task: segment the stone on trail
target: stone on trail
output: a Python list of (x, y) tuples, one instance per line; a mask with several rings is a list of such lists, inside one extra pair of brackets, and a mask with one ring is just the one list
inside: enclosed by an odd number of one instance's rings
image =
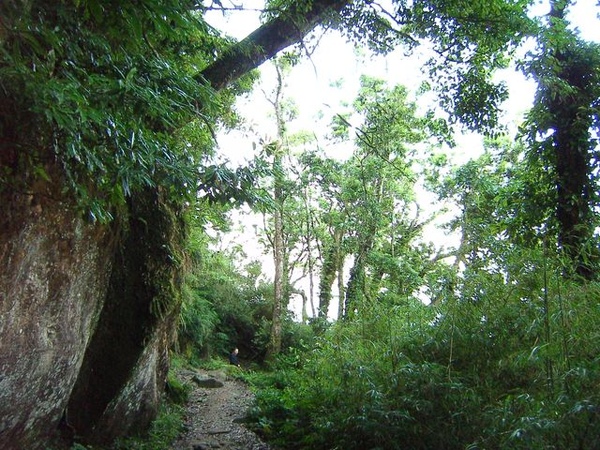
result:
[(224, 386), (224, 383), (214, 378), (203, 378), (197, 375), (195, 375), (192, 379), (199, 387), (210, 388), (220, 388)]

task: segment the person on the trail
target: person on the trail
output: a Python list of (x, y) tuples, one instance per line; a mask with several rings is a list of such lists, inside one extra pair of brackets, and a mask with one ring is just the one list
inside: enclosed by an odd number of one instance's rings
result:
[(230, 364), (240, 367), (239, 361), (237, 356), (239, 352), (238, 348), (234, 348), (232, 352), (231, 352), (229, 356), (229, 360)]

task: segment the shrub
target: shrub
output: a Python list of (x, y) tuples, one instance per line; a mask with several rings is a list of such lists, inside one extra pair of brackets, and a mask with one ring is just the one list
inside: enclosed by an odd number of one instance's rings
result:
[(415, 304), (402, 308), (385, 308), (376, 304), (358, 319), (334, 325), (313, 343), (312, 348), (285, 355), (274, 365), (275, 372), (259, 386), (256, 408), (251, 412), (254, 426), (276, 444), (288, 449), (432, 449), (496, 449), (599, 448), (600, 408), (600, 357), (600, 342), (596, 325), (600, 319), (598, 286), (570, 287), (568, 297), (561, 298), (558, 291), (549, 291), (546, 298), (536, 294), (527, 297), (507, 285), (488, 286), (489, 296), (475, 301), (458, 301), (433, 308)]
[(181, 381), (175, 376), (171, 373), (169, 373), (166, 384), (165, 393), (169, 401), (177, 405), (184, 405), (188, 401), (192, 388), (190, 385)]

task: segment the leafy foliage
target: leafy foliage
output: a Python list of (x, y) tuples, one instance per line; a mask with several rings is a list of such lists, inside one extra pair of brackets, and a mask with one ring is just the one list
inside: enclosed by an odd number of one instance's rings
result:
[[(415, 187), (420, 166), (417, 161), (422, 152), (436, 144), (436, 137), (430, 134), (435, 118), (418, 114), (416, 103), (410, 100), (407, 90), (402, 86), (389, 87), (381, 80), (365, 76), (361, 78), (361, 88), (353, 104), (353, 112), (339, 114), (334, 117), (333, 132), (335, 140), (352, 137), (355, 148), (351, 157), (342, 163), (325, 159), (311, 152), (303, 157), (311, 166), (311, 174), (305, 176), (306, 182), (314, 184), (315, 192), (324, 198), (315, 209), (315, 214), (321, 225), (318, 236), (323, 253), (321, 293), (321, 311), (327, 311), (328, 301), (323, 292), (330, 292), (336, 270), (338, 278), (344, 275), (338, 262), (349, 256), (355, 257), (344, 298), (346, 314), (350, 315), (376, 301), (388, 301), (393, 303), (396, 296), (406, 298), (420, 286), (422, 277), (436, 264), (430, 264), (431, 247), (416, 242), (429, 218), (421, 218), (415, 195)], [(378, 295), (383, 291), (388, 292), (386, 296)]]
[(152, 425), (146, 436), (140, 437), (132, 437), (120, 440), (113, 445), (113, 450), (162, 450), (169, 447), (181, 431), (183, 420), (183, 409), (178, 406), (164, 404), (159, 412), (159, 415)]
[(343, 14), (342, 23), (347, 34), (353, 39), (379, 52), (388, 52), (400, 44), (410, 52), (418, 46), (424, 44), (432, 50), (433, 55), (428, 63), (431, 79), (436, 81), (433, 86), (440, 96), (441, 104), (449, 114), (453, 122), (460, 121), (470, 129), (494, 135), (501, 102), (507, 98), (507, 87), (492, 80), (492, 76), (495, 70), (506, 66), (513, 51), (525, 37), (537, 35), (537, 25), (526, 14), (530, 1), (482, 1), (446, 0), (428, 1), (393, 1), (392, 9), (387, 10), (378, 3), (367, 1), (352, 2)]
[(233, 266), (233, 256), (211, 251), (207, 248), (209, 241), (194, 240), (205, 237), (196, 229), (191, 242), (195, 247), (194, 259), (186, 283), (182, 314), (182, 324), (179, 339), (181, 349), (191, 357), (208, 356), (226, 356), (234, 346), (240, 346), (243, 354), (249, 355), (254, 353), (251, 342), (254, 338), (254, 312), (260, 319), (260, 307), (255, 308), (264, 301), (252, 284), (252, 280), (238, 273)]
[[(485, 279), (489, 294), (477, 301), (461, 301), (434, 309), (415, 303), (392, 309), (372, 308), (370, 313), (352, 322), (339, 324), (330, 331), (311, 352), (301, 355), (299, 361), (275, 374), (259, 393), (257, 407), (253, 412), (254, 425), (266, 436), (286, 448), (413, 448), (417, 449), (502, 448), (572, 448), (583, 442), (584, 448), (594, 448), (598, 438), (591, 430), (599, 423), (599, 398), (593, 386), (598, 379), (596, 344), (581, 320), (597, 321), (597, 309), (585, 300), (598, 286), (576, 293), (569, 300), (569, 311), (561, 311), (561, 299), (553, 294), (550, 340), (545, 337), (544, 312), (539, 297), (523, 298), (502, 281)], [(569, 341), (567, 355), (561, 336), (581, 336), (575, 349)], [(573, 319), (564, 323), (564, 313)]]
[[(92, 219), (109, 220), (111, 207), (123, 204), (125, 197), (144, 187), (162, 185), (179, 198), (194, 185), (195, 168), (210, 147), (209, 129), (220, 106), (214, 92), (193, 77), (215, 50), (225, 44), (190, 7), (188, 2), (178, 0), (145, 2), (142, 8), (134, 2), (104, 3), (92, 0), (77, 2), (32, 2), (21, 8), (18, 2), (3, 2), (0, 62), (0, 132), (3, 138), (1, 186), (4, 190), (12, 183), (43, 174), (55, 160), (64, 172), (64, 186), (73, 193)], [(189, 127), (203, 130), (203, 137)]]
[[(600, 444), (596, 431), (600, 418), (600, 400), (596, 387), (599, 377), (595, 324), (599, 318), (597, 282), (579, 284), (563, 276), (569, 261), (556, 250), (561, 231), (554, 217), (559, 194), (553, 165), (560, 156), (555, 138), (561, 127), (585, 141), (576, 157), (587, 151), (587, 162), (594, 164), (591, 134), (595, 129), (595, 79), (587, 64), (595, 59), (595, 49), (562, 35), (566, 47), (557, 46), (563, 57), (550, 63), (542, 58), (534, 64), (543, 83), (539, 102), (531, 115), (536, 135), (531, 142), (514, 142), (504, 137), (487, 140), (485, 154), (454, 170), (442, 183), (432, 175), (428, 182), (444, 200), (453, 199), (461, 212), (449, 226), (461, 232), (462, 240), (453, 266), (441, 264), (426, 273), (410, 274), (421, 263), (408, 246), (398, 246), (396, 254), (375, 238), (361, 269), (361, 290), (371, 301), (350, 319), (328, 328), (310, 350), (283, 364), (261, 384), (252, 418), (255, 428), (276, 444), (286, 448), (328, 449), (333, 448), (497, 449), (597, 448)], [(345, 250), (355, 255), (361, 230), (376, 236), (387, 205), (368, 195), (372, 180), (384, 179), (385, 169), (368, 159), (368, 149), (378, 156), (387, 156), (386, 136), (394, 149), (401, 149), (406, 135), (396, 135), (393, 121), (378, 129), (372, 113), (386, 110), (386, 98), (375, 96), (374, 109), (362, 109), (367, 119), (357, 141), (360, 149), (356, 166), (330, 163), (314, 154), (306, 155), (325, 198), (323, 223), (348, 233)], [(334, 121), (334, 138), (347, 139), (351, 114), (341, 114)], [(566, 85), (560, 76), (580, 69), (587, 86)], [(577, 109), (581, 115), (569, 114), (573, 129), (557, 119), (561, 110), (551, 107), (554, 101), (566, 110)], [(483, 115), (469, 119), (484, 129), (495, 120), (489, 111), (474, 106)], [(435, 303), (426, 307), (412, 296), (420, 285)], [(473, 77), (475, 97), (484, 98), (491, 92)], [(590, 213), (579, 216), (583, 227), (593, 227), (597, 220)], [(579, 192), (585, 201), (596, 201), (593, 187)], [(477, 48), (465, 46), (457, 55), (477, 57)], [(504, 64), (501, 58), (484, 62), (486, 68)], [(351, 205), (349, 218), (343, 218), (343, 201)], [(468, 16), (481, 5), (467, 5), (463, 19)], [(445, 161), (433, 158), (434, 167), (438, 174)], [(597, 238), (588, 236), (591, 246), (597, 246)], [(356, 102), (357, 109), (364, 108), (369, 102)], [(386, 283), (375, 282), (382, 272)], [(463, 33), (481, 33), (476, 27)], [(436, 4), (420, 5), (427, 11)], [(586, 62), (577, 58), (589, 52)], [(432, 14), (433, 25), (438, 26), (436, 15)], [(594, 252), (586, 255), (593, 263)], [(410, 132), (419, 128), (412, 122)], [(439, 8), (452, 8), (448, 2)], [(450, 41), (455, 36), (446, 30)]]
[[(178, 344), (179, 353), (194, 363), (199, 363), (201, 358), (225, 358), (234, 347), (239, 347), (241, 359), (248, 362), (262, 362), (268, 347), (272, 313), (273, 290), (272, 285), (262, 279), (262, 269), (260, 263), (254, 261), (239, 269), (237, 264), (240, 248), (234, 248), (227, 252), (211, 250), (212, 241), (200, 227), (193, 227), (190, 232), (190, 238), (188, 246), (190, 257), (188, 272), (183, 291), (183, 299)], [(285, 314), (283, 322), (282, 344), (284, 350), (297, 347), (302, 342), (309, 342), (313, 334), (307, 327), (293, 322), (290, 314)]]

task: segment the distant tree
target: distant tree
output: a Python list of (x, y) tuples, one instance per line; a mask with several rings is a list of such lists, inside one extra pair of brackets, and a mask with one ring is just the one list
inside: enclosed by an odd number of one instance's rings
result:
[[(340, 188), (346, 175), (343, 163), (323, 156), (314, 150), (307, 150), (299, 156), (302, 165), (307, 168), (301, 179), (304, 187), (315, 192), (315, 202), (309, 206), (313, 225), (311, 236), (315, 243), (319, 269), (318, 294), (319, 303), (317, 309), (319, 318), (326, 319), (329, 315), (333, 284), (336, 279), (343, 285), (343, 270), (345, 254), (344, 243), (349, 212), (340, 195)], [(343, 310), (343, 300), (339, 305)]]
[[(380, 80), (363, 77), (360, 91), (353, 104), (360, 123), (354, 131), (355, 153), (347, 164), (345, 181), (342, 188), (342, 195), (351, 213), (349, 218), (351, 234), (350, 239), (354, 260), (346, 290), (345, 304), (346, 316), (352, 316), (354, 310), (359, 310), (377, 297), (384, 274), (390, 274), (391, 267), (384, 268), (381, 264), (382, 260), (376, 255), (383, 252), (397, 263), (414, 236), (414, 231), (403, 230), (406, 234), (402, 236), (400, 223), (408, 224), (409, 210), (414, 207), (414, 184), (416, 180), (412, 165), (416, 145), (425, 141), (426, 119), (417, 116), (415, 104), (409, 101), (407, 89), (400, 86), (389, 88)], [(403, 239), (403, 246), (395, 246)], [(368, 280), (367, 267), (371, 275)]]
[[(340, 302), (337, 315), (341, 318), (352, 314), (379, 298), (381, 292), (388, 292), (388, 299), (398, 295), (409, 296), (417, 289), (422, 276), (419, 272), (426, 264), (431, 249), (412, 247), (425, 222), (418, 214), (413, 188), (417, 178), (412, 166), (417, 146), (427, 146), (426, 140), (432, 124), (429, 117), (419, 117), (416, 113), (416, 105), (409, 101), (406, 89), (399, 86), (390, 89), (380, 80), (363, 77), (361, 90), (354, 103), (352, 112), (339, 114), (334, 117), (332, 132), (334, 139), (348, 140), (353, 134), (354, 152), (348, 160), (341, 162), (325, 158), (315, 151), (304, 153), (301, 158), (311, 169), (304, 182), (313, 185), (321, 200), (315, 203), (316, 231), (315, 236), (320, 255), (319, 318), (329, 317), (333, 285), (337, 277)], [(348, 257), (353, 257), (348, 283), (345, 287), (344, 264)]]
[(286, 140), (286, 124), (293, 116), (293, 111), (286, 107), (284, 100), (284, 74), (289, 71), (289, 61), (286, 57), (274, 61), (276, 76), (276, 83), (273, 94), (267, 99), (272, 106), (276, 125), (276, 141), (266, 143), (264, 148), (265, 158), (271, 161), (272, 197), (272, 204), (270, 210), (272, 222), (272, 227), (267, 232), (273, 254), (274, 270), (274, 285), (273, 308), (270, 337), (270, 341), (267, 353), (267, 359), (271, 359), (281, 351), (283, 318), (289, 299), (289, 258), (289, 249), (285, 248), (284, 225), (284, 211), (287, 194), (285, 187), (287, 175), (283, 165), (284, 158), (289, 151)]
[[(474, 277), (485, 278), (485, 274), (492, 276), (500, 274), (507, 279), (513, 280), (523, 270), (520, 266), (527, 251), (542, 251), (545, 244), (544, 228), (539, 225), (548, 219), (544, 206), (539, 200), (550, 193), (549, 188), (536, 193), (531, 199), (528, 195), (536, 184), (538, 171), (532, 171), (525, 159), (526, 148), (520, 142), (516, 143), (505, 137), (484, 140), (484, 154), (454, 169), (434, 188), (442, 201), (449, 201), (457, 206), (459, 214), (447, 224), (449, 231), (460, 233), (460, 242), (454, 253), (453, 274), (446, 286), (447, 291), (438, 296), (437, 300), (452, 299), (456, 295), (469, 299), (471, 294), (463, 288), (457, 289), (456, 279), (466, 280)], [(536, 188), (543, 189), (543, 185)]]

